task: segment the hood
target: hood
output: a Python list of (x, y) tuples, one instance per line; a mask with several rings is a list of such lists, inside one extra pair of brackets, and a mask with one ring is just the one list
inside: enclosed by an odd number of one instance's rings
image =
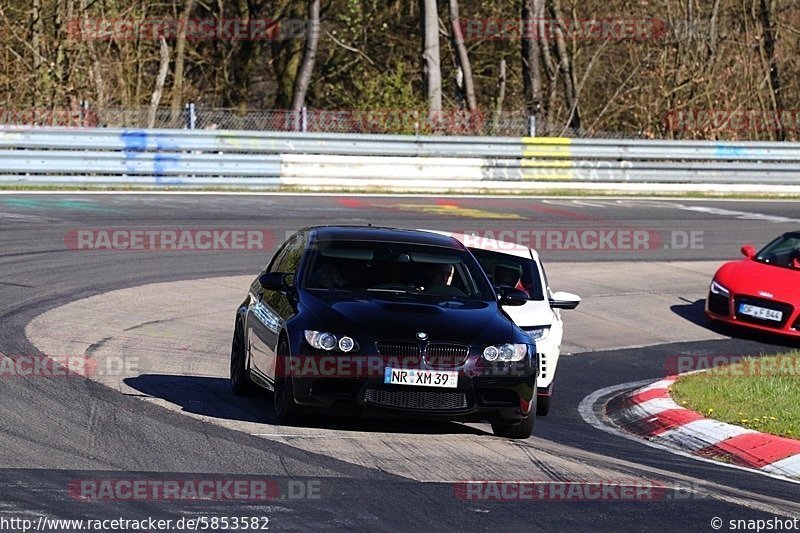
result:
[(749, 259), (738, 261), (726, 263), (717, 272), (715, 279), (724, 286), (736, 294), (743, 294), (772, 299), (789, 303), (800, 306), (800, 270), (796, 270), (763, 263)]
[(411, 295), (371, 295), (332, 292), (315, 294), (306, 293), (302, 302), (319, 323), (316, 327), (326, 327), (339, 333), (350, 335), (357, 339), (415, 340), (418, 332), (425, 332), (431, 342), (453, 342), (476, 345), (485, 343), (492, 344), (513, 341), (516, 328), (500, 311), (495, 303), (441, 298), (418, 297)]

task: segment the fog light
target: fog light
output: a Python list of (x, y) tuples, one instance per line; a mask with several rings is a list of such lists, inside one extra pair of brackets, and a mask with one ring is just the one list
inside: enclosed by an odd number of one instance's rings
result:
[(340, 350), (344, 352), (349, 352), (354, 348), (355, 344), (352, 338), (345, 336), (339, 340), (338, 346)]

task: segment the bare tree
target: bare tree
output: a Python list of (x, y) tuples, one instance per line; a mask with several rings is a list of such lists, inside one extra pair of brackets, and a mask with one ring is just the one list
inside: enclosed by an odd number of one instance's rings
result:
[[(538, 120), (542, 120), (542, 91), (541, 52), (538, 40), (532, 35), (528, 35), (523, 32), (521, 36), (522, 60), (523, 79), (526, 111)], [(521, 18), (526, 28), (533, 28), (534, 21), (537, 11), (537, 4), (541, 4), (541, 0), (521, 0)]]
[(558, 59), (558, 65), (562, 80), (565, 92), (565, 97), (569, 112), (567, 122), (567, 126), (573, 129), (580, 129), (581, 121), (575, 75), (570, 56), (567, 49), (561, 23), (564, 19), (560, 5), (560, 0), (551, 0), (550, 9), (552, 16), (557, 22), (554, 26), (555, 28), (555, 48)]
[(298, 111), (303, 107), (313, 71), (317, 50), (320, 33), (320, 0), (308, 0), (308, 26), (307, 35), (302, 63), (295, 81), (294, 91), (292, 103), (292, 110)]
[(156, 81), (154, 90), (152, 94), (148, 115), (147, 128), (153, 128), (155, 124), (156, 112), (162, 95), (163, 89), (168, 72), (169, 62), (169, 48), (163, 36), (160, 39), (160, 65)]
[(186, 39), (186, 32), (189, 18), (196, 0), (186, 0), (182, 13), (180, 30), (177, 36), (175, 47), (175, 62), (171, 98), (171, 111), (172, 121), (176, 120), (181, 110), (183, 97), (184, 70)]
[(442, 97), (440, 51), (438, 27), (438, 13), (436, 0), (421, 0), (423, 4), (421, 9), (423, 26), (423, 72), (425, 80), (429, 113), (442, 111)]
[[(772, 21), (772, 14), (774, 11), (776, 0), (760, 0), (759, 11), (763, 34), (762, 45), (769, 77), (772, 103), (776, 116), (780, 118), (784, 107), (781, 90), (781, 82), (778, 64), (775, 53), (776, 34), (775, 29), (775, 25)], [(776, 130), (777, 139), (781, 141), (785, 140), (786, 135), (782, 124), (779, 124)]]
[(449, 6), (453, 43), (457, 51), (458, 62), (461, 74), (463, 77), (463, 95), (467, 103), (468, 109), (472, 111), (477, 110), (477, 103), (471, 66), (467, 49), (465, 45), (460, 23), (458, 0), (449, 0)]

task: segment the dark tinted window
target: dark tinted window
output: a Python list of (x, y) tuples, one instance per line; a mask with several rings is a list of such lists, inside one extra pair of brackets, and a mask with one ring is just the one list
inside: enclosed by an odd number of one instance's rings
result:
[(303, 287), (308, 289), (350, 291), (400, 291), (423, 295), (470, 298), (480, 300), (493, 300), (493, 293), (474, 258), (466, 251), (443, 247), (414, 244), (359, 241), (329, 241), (315, 250), (304, 278)]
[(800, 269), (800, 233), (788, 233), (774, 240), (758, 253), (754, 258), (758, 261), (782, 267)]
[(537, 265), (533, 260), (492, 251), (470, 248), (470, 250), (486, 273), (493, 285), (511, 286), (527, 292), (531, 300), (544, 300), (544, 293), (541, 283), (541, 279)]

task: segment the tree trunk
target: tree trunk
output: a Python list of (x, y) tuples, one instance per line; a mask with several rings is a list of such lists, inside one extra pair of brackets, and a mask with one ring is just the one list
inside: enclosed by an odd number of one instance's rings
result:
[(422, 0), (422, 14), (424, 43), (423, 56), (424, 63), (423, 70), (425, 80), (429, 114), (436, 114), (442, 110), (442, 98), (441, 75), (437, 4), (436, 0)]
[(320, 32), (320, 6), (321, 0), (309, 0), (308, 5), (308, 26), (307, 35), (302, 63), (295, 81), (294, 91), (292, 103), (292, 110), (298, 111), (303, 107), (313, 71), (317, 50)]
[(175, 62), (172, 89), (171, 98), (171, 117), (172, 121), (176, 121), (181, 113), (183, 100), (182, 87), (183, 89), (186, 36), (186, 31), (188, 24), (189, 17), (194, 6), (195, 0), (186, 0), (181, 17), (182, 24), (175, 45)]
[(781, 92), (781, 83), (778, 64), (775, 54), (775, 44), (776, 38), (774, 25), (771, 20), (774, 9), (774, 0), (760, 0), (760, 16), (763, 33), (763, 48), (769, 73), (769, 79), (774, 111), (776, 116), (779, 121), (776, 131), (776, 138), (780, 141), (784, 141), (786, 136), (782, 123), (783, 100)]
[[(579, 129), (581, 125), (581, 121), (577, 91), (574, 71), (566, 45), (563, 32), (560, 24), (555, 24), (555, 46), (560, 71), (565, 91), (565, 97), (569, 112), (567, 126), (572, 129)], [(560, 5), (560, 0), (551, 0), (551, 11), (553, 18), (557, 21), (563, 21), (563, 16)]]
[(449, 0), (449, 5), (453, 42), (457, 52), (457, 56), (460, 69), (463, 76), (463, 95), (467, 103), (467, 107), (471, 111), (477, 110), (477, 105), (471, 66), (467, 50), (461, 30), (459, 13), (458, 0)]
[(155, 124), (156, 112), (160, 101), (169, 67), (169, 49), (165, 39), (161, 36), (160, 43), (160, 65), (155, 87), (151, 99), (148, 115), (147, 128), (152, 129)]
[(47, 73), (47, 63), (43, 57), (42, 42), (45, 37), (44, 32), (44, 26), (42, 18), (42, 5), (41, 0), (32, 0), (31, 19), (31, 47), (33, 54), (33, 77), (34, 81), (33, 102), (34, 107), (42, 104), (36, 99), (43, 99), (48, 89), (46, 82), (48, 78)]
[[(522, 31), (521, 38), (523, 79), (524, 87), (525, 105), (527, 113), (536, 117), (537, 122), (542, 119), (542, 91), (541, 52), (538, 41), (533, 35), (527, 35)], [(536, 17), (535, 0), (522, 0), (521, 17), (526, 27), (532, 28)]]
[[(303, 50), (302, 42), (298, 39), (292, 38), (271, 40), (272, 54), (272, 64), (277, 84), (277, 90), (273, 109), (290, 109), (292, 105), (295, 91), (295, 81), (298, 76), (302, 60)], [(279, 25), (288, 23), (305, 18), (299, 4), (290, 0), (282, 0), (274, 12)]]
[(506, 90), (506, 59), (501, 59), (499, 68), (498, 87), (498, 95), (495, 102), (494, 119), (494, 128), (496, 132), (499, 128), (499, 123), (502, 113)]

